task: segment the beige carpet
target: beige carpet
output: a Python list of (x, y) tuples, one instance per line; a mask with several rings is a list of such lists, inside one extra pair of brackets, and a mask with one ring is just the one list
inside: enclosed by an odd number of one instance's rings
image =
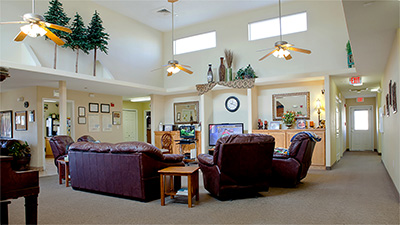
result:
[[(39, 224), (46, 224), (399, 224), (400, 218), (399, 200), (394, 188), (377, 154), (370, 152), (347, 152), (342, 160), (331, 171), (311, 170), (306, 178), (298, 188), (271, 188), (269, 192), (261, 193), (262, 197), (229, 201), (220, 201), (209, 196), (204, 188), (200, 186), (200, 201), (191, 209), (185, 204), (175, 202), (168, 198), (166, 206), (160, 206), (160, 200), (144, 203), (131, 200), (73, 190), (62, 185), (58, 185), (57, 176), (44, 177), (40, 178), (41, 192), (39, 196)], [(10, 224), (24, 224), (24, 199), (13, 200), (9, 208)]]

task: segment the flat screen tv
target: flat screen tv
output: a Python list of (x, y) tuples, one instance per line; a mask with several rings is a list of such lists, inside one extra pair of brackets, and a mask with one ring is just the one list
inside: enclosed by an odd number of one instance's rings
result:
[(233, 134), (243, 134), (244, 130), (243, 123), (226, 123), (224, 124), (209, 124), (209, 145), (211, 146), (215, 146), (216, 143), (219, 138)]
[(181, 126), (179, 127), (180, 137), (182, 139), (195, 139), (195, 126), (191, 125), (189, 126)]

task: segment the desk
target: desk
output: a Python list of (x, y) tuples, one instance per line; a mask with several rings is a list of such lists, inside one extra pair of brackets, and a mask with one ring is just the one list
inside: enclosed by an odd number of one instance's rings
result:
[(37, 208), (38, 202), (37, 200), (39, 192), (39, 175), (38, 171), (12, 171), (11, 166), (12, 157), (6, 156), (0, 156), (1, 176), (0, 175), (1, 193), (0, 197), (1, 203), (1, 224), (8, 224), (8, 204), (10, 204), (10, 201), (4, 201), (10, 199), (16, 199), (20, 197), (25, 197), (25, 210), (26, 224), (37, 224)]
[(165, 176), (187, 176), (188, 178), (188, 207), (192, 209), (192, 199), (195, 194), (196, 198), (196, 201), (199, 201), (199, 181), (198, 174), (199, 167), (196, 167), (189, 166), (185, 167), (168, 167), (158, 171), (160, 175), (160, 180), (161, 202), (161, 206), (165, 206), (165, 195), (169, 195), (173, 198), (177, 193), (174, 189), (173, 180), (175, 180), (176, 179), (171, 179), (171, 181), (170, 188), (165, 188)]
[(65, 161), (64, 159), (59, 159), (57, 160), (58, 166), (59, 182), (59, 184), (62, 184), (62, 172), (61, 170), (62, 166), (60, 165), (64, 164), (65, 166), (65, 181), (66, 187), (69, 187), (69, 180), (70, 182), (69, 173), (69, 161)]

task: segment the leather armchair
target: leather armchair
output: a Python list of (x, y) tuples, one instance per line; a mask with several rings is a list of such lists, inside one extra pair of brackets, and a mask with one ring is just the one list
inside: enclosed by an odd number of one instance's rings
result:
[(295, 187), (302, 179), (306, 177), (308, 170), (310, 166), (313, 152), (315, 146), (315, 142), (308, 134), (304, 133), (300, 133), (295, 137), (294, 137), (288, 150), (289, 151), (289, 155), (278, 153), (274, 153), (273, 157), (272, 166), (272, 178), (271, 182), (273, 186)]
[(96, 138), (95, 140), (92, 136), (88, 135), (84, 135), (80, 137), (77, 139), (77, 142), (96, 142)]
[(220, 199), (234, 198), (240, 194), (246, 194), (269, 190), (269, 185), (271, 173), (273, 150), (274, 152), (275, 138), (269, 135), (257, 134), (241, 134), (239, 135), (232, 135), (225, 137), (219, 139), (216, 144), (213, 156), (206, 154), (200, 154), (198, 157), (200, 169), (203, 172), (204, 186), (211, 194)]
[[(62, 158), (68, 154), (67, 152), (67, 148), (73, 143), (74, 143), (73, 139), (69, 136), (65, 135), (59, 135), (51, 138), (49, 141), (53, 154), (54, 158), (54, 162), (57, 168), (58, 168), (57, 160)], [(65, 167), (62, 163), (61, 174), (62, 172), (61, 176), (64, 180), (65, 176)]]

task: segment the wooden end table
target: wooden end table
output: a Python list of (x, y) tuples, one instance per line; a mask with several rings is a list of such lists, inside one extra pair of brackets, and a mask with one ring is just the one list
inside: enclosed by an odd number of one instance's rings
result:
[(187, 176), (188, 178), (188, 207), (191, 208), (192, 206), (192, 199), (195, 194), (196, 198), (196, 201), (199, 201), (199, 181), (198, 183), (199, 177), (199, 171), (198, 173), (199, 167), (189, 166), (185, 166), (187, 167), (168, 167), (158, 171), (160, 175), (160, 179), (161, 201), (161, 206), (165, 206), (165, 196), (170, 195), (172, 199), (177, 193), (174, 189), (173, 181), (174, 179), (171, 179), (171, 183), (170, 187), (166, 191), (165, 184), (165, 177), (167, 176), (171, 176), (171, 178), (174, 176)]
[(62, 164), (65, 165), (65, 181), (66, 187), (69, 187), (69, 180), (70, 182), (69, 173), (69, 161), (65, 161), (64, 158), (57, 160), (58, 166), (59, 182), (59, 184), (62, 184), (62, 173), (61, 166)]

